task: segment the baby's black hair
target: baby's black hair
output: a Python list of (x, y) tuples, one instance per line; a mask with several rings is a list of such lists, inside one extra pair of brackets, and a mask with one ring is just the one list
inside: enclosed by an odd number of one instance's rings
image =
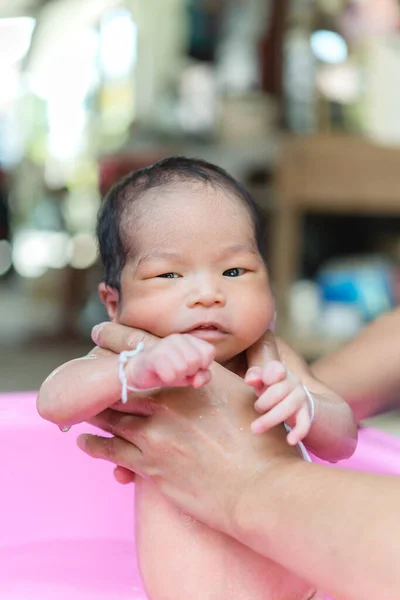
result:
[(115, 184), (106, 195), (98, 214), (97, 235), (100, 255), (104, 266), (104, 281), (106, 285), (119, 291), (121, 274), (133, 242), (128, 243), (122, 227), (122, 221), (133, 202), (145, 194), (148, 190), (177, 183), (200, 182), (221, 188), (231, 193), (244, 203), (250, 214), (253, 223), (257, 247), (262, 257), (265, 253), (265, 216), (246, 188), (220, 167), (200, 159), (193, 159), (178, 156), (166, 158), (150, 166), (132, 172)]

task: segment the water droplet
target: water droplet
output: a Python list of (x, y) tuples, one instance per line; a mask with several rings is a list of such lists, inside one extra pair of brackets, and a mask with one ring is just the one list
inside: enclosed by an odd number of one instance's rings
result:
[(66, 433), (70, 431), (71, 427), (72, 426), (60, 425), (59, 428), (61, 432)]

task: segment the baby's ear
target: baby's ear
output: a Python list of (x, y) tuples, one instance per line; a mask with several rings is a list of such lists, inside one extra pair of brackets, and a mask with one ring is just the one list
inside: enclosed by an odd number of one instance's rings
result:
[(118, 307), (119, 301), (119, 293), (117, 289), (109, 287), (103, 282), (101, 282), (98, 287), (98, 291), (100, 299), (106, 308), (109, 317), (111, 321), (115, 321), (117, 316)]

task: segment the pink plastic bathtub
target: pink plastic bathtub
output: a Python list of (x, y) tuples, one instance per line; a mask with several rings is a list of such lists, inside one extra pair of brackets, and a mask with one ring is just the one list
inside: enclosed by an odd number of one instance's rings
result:
[[(111, 465), (101, 461), (92, 461), (75, 447), (75, 438), (80, 431), (88, 431), (88, 425), (76, 427), (68, 434), (63, 434), (54, 426), (43, 421), (37, 414), (35, 408), (35, 393), (0, 395), (0, 450), (2, 455), (0, 473), (0, 598), (6, 600), (135, 600), (145, 599), (137, 572), (133, 536), (133, 486), (123, 487), (113, 481)], [(350, 468), (400, 474), (400, 440), (370, 429), (363, 429), (357, 455), (347, 463)]]

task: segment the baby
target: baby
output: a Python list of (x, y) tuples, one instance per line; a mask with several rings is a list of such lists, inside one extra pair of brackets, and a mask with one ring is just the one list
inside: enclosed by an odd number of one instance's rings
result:
[[(356, 445), (357, 431), (350, 408), (329, 389), (310, 375), (300, 358), (296, 358), (302, 378), (277, 361), (269, 361), (263, 367), (251, 366), (251, 348), (273, 324), (275, 309), (263, 256), (264, 249), (262, 216), (248, 192), (222, 169), (201, 160), (171, 157), (129, 175), (108, 192), (99, 214), (98, 233), (100, 252), (105, 269), (104, 282), (99, 285), (100, 296), (112, 321), (143, 330), (162, 339), (118, 364), (118, 357), (109, 356), (96, 360), (78, 359), (66, 364), (50, 376), (42, 386), (38, 400), (38, 411), (45, 417), (60, 423), (61, 413), (69, 424), (88, 418), (88, 398), (96, 387), (96, 377), (102, 373), (100, 394), (107, 398), (110, 406), (130, 390), (150, 390), (146, 393), (157, 398), (155, 388), (185, 386), (201, 387), (210, 381), (210, 364), (215, 360), (241, 377), (255, 389), (255, 408), (261, 414), (252, 424), (253, 433), (258, 434), (285, 423), (289, 445), (303, 443), (315, 454), (334, 462), (351, 455)], [(139, 563), (145, 588), (150, 600), (309, 600), (318, 596), (311, 585), (226, 536), (188, 518), (165, 500), (149, 482), (136, 478), (136, 535)], [(80, 398), (85, 398), (85, 409), (70, 410), (79, 405)], [(281, 343), (284, 352), (294, 353)], [(93, 410), (100, 404), (93, 398)]]

